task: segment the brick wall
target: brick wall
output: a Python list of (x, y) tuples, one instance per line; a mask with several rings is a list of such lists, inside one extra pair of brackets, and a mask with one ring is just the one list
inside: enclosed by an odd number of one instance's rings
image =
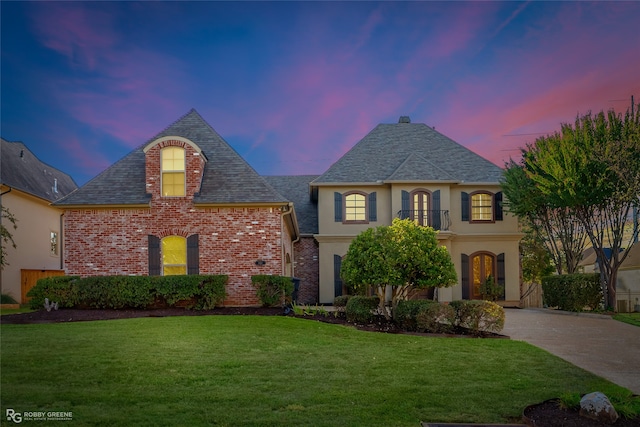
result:
[[(238, 207), (200, 208), (193, 206), (193, 194), (199, 190), (204, 162), (201, 156), (194, 155), (193, 147), (175, 140), (168, 145), (181, 145), (186, 151), (186, 197), (160, 197), (160, 144), (149, 149), (146, 154), (147, 190), (152, 196), (149, 208), (91, 209), (67, 209), (64, 215), (65, 237), (64, 257), (66, 274), (83, 276), (104, 275), (148, 275), (149, 268), (148, 236), (153, 235), (160, 238), (172, 235), (187, 237), (194, 234), (199, 234), (199, 274), (226, 274), (230, 277), (227, 289), (228, 296), (224, 304), (230, 306), (259, 305), (251, 280), (252, 274), (283, 274), (285, 253), (291, 252), (291, 240), (282, 220), (282, 214), (277, 204), (272, 207)], [(265, 261), (263, 265), (256, 265), (257, 260)]]
[(316, 304), (319, 300), (318, 289), (319, 283), (319, 266), (318, 255), (319, 253), (318, 244), (313, 237), (303, 237), (294, 245), (295, 257), (294, 265), (295, 271), (295, 276), (300, 279), (300, 287), (298, 293), (298, 303), (303, 304)]

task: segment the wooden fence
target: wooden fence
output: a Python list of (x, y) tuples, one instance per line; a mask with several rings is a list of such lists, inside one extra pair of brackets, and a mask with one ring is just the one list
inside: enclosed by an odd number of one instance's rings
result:
[(54, 276), (60, 276), (65, 274), (65, 270), (41, 270), (21, 269), (21, 303), (25, 304), (30, 300), (27, 296), (28, 291), (35, 286), (38, 280), (42, 278)]

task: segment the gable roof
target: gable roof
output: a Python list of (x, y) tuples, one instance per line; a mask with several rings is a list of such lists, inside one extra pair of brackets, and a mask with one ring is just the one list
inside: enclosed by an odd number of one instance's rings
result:
[(193, 108), (187, 114), (159, 133), (94, 178), (74, 193), (56, 204), (63, 205), (79, 205), (148, 204), (151, 197), (146, 191), (145, 162), (144, 147), (155, 140), (167, 136), (178, 136), (188, 139), (200, 147), (208, 160), (205, 164), (200, 192), (194, 196), (194, 203), (238, 204), (245, 203), (282, 203), (288, 200), (271, 187)]
[(48, 201), (53, 202), (62, 198), (76, 189), (77, 185), (71, 176), (41, 161), (21, 142), (11, 142), (0, 138), (1, 161), (0, 166), (0, 182), (5, 185)]
[(274, 188), (282, 194), (286, 194), (289, 200), (293, 203), (296, 214), (299, 229), (301, 234), (318, 234), (318, 212), (317, 205), (312, 202), (310, 192), (310, 182), (317, 178), (317, 175), (300, 175), (298, 176), (264, 176), (264, 179)]
[(394, 124), (379, 124), (350, 150), (331, 166), (325, 173), (315, 180), (312, 184), (333, 183), (339, 184), (354, 183), (373, 183), (381, 181), (430, 181), (499, 182), (502, 176), (502, 169), (480, 156), (430, 127), (420, 123), (409, 123), (408, 118), (401, 118), (401, 122)]

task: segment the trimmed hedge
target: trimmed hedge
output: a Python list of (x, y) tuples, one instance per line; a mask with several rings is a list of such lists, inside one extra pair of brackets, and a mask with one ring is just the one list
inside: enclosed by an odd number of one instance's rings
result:
[(596, 273), (580, 274), (546, 276), (542, 279), (543, 299), (545, 305), (549, 307), (556, 307), (561, 310), (577, 312), (583, 311), (586, 308), (593, 310), (597, 309), (603, 300), (603, 295), (600, 283), (600, 276)]
[(256, 294), (262, 305), (266, 307), (279, 306), (291, 303), (294, 290), (294, 284), (292, 278), (278, 275), (255, 275), (251, 277), (252, 285), (256, 288)]
[(374, 310), (378, 309), (379, 299), (377, 296), (362, 296), (356, 295), (348, 299), (345, 310), (347, 320), (351, 322), (360, 323), (370, 323), (375, 319)]
[(417, 318), (418, 314), (424, 311), (428, 310), (428, 308), (434, 305), (441, 305), (436, 301), (422, 299), (424, 300), (403, 300), (399, 301), (396, 307), (393, 311), (393, 320), (398, 326), (404, 330), (411, 331), (418, 331)]
[(83, 278), (76, 276), (57, 276), (40, 279), (27, 295), (31, 298), (30, 307), (34, 309), (42, 308), (46, 297), (53, 302), (58, 302), (59, 308), (84, 307), (104, 309), (141, 308), (148, 308), (159, 302), (173, 307), (178, 302), (186, 302), (186, 308), (211, 309), (223, 302), (226, 296), (226, 285), (229, 277), (222, 275), (180, 275), (178, 276), (95, 276)]
[(449, 304), (435, 303), (427, 306), (416, 315), (416, 328), (418, 332), (441, 333), (450, 333), (454, 331), (456, 317), (456, 313), (453, 307)]
[(468, 330), (475, 335), (484, 332), (499, 332), (504, 328), (505, 314), (504, 308), (494, 302), (478, 300), (461, 300), (451, 302), (450, 305), (455, 312), (455, 316), (454, 325)]

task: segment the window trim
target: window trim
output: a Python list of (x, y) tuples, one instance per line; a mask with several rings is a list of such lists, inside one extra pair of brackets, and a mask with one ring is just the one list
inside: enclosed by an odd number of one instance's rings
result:
[[(495, 194), (489, 191), (484, 190), (480, 190), (469, 193), (469, 223), (494, 223), (496, 222), (495, 218), (496, 214), (495, 198)], [(473, 219), (473, 196), (480, 194), (484, 194), (488, 195), (491, 202), (491, 219)]]
[[(342, 194), (342, 216), (343, 214), (342, 221), (343, 224), (369, 224), (369, 198), (367, 193), (360, 191), (354, 190)], [(359, 195), (363, 196), (365, 204), (364, 207), (364, 220), (347, 220), (347, 197), (351, 195)]]
[[(160, 193), (161, 197), (166, 198), (181, 198), (186, 197), (186, 180), (187, 176), (186, 169), (186, 149), (183, 147), (172, 145), (171, 145), (160, 148), (160, 176), (161, 180), (160, 187)], [(182, 173), (183, 177), (183, 195), (164, 195), (164, 181), (165, 173), (169, 174), (173, 174)], [(165, 170), (164, 167), (163, 152), (170, 149), (174, 150), (178, 149), (182, 150), (183, 154), (183, 166), (182, 170)]]

